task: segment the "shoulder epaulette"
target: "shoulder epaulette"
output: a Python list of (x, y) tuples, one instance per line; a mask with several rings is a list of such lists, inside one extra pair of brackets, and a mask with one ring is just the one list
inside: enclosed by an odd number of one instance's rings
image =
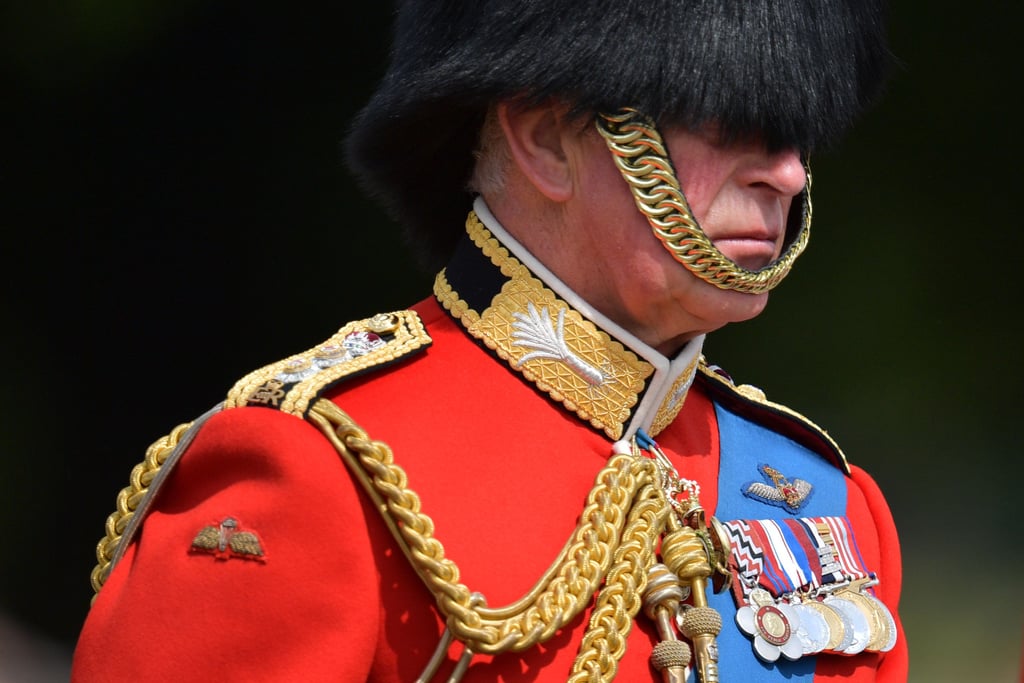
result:
[(193, 422), (181, 425), (170, 434), (154, 443), (147, 451), (145, 460), (133, 468), (129, 485), (118, 494), (117, 510), (108, 517), (105, 536), (97, 546), (97, 564), (91, 575), (92, 586), (97, 594), (133, 539), (155, 495), (206, 420), (222, 410), (247, 405), (263, 405), (304, 417), (313, 399), (329, 387), (342, 380), (388, 365), (430, 345), (431, 340), (416, 312), (407, 311), (382, 314), (347, 324), (328, 340), (308, 351), (292, 356), (251, 373), (235, 384), (227, 399)]
[(748, 384), (736, 385), (728, 374), (716, 366), (701, 363), (698, 377), (714, 399), (730, 411), (764, 425), (790, 438), (801, 445), (821, 455), (849, 475), (850, 469), (845, 455), (839, 446), (826, 431), (801, 414), (785, 406), (768, 400), (763, 390)]
[(413, 310), (397, 312), (379, 314), (371, 318), (348, 323), (329, 339), (313, 348), (271, 364), (249, 374), (238, 381), (230, 391), (224, 404), (225, 409), (251, 405), (271, 407), (303, 418), (313, 399), (338, 382), (390, 364), (430, 345), (431, 341), (419, 317)]

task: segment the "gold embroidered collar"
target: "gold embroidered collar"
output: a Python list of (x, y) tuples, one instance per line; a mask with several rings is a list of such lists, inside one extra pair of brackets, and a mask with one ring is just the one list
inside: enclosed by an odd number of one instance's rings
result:
[(699, 362), (703, 336), (690, 341), (674, 360), (665, 357), (593, 309), (505, 232), (480, 198), (466, 221), (467, 233), (447, 267), (435, 278), (435, 297), (469, 332), (516, 372), (554, 400), (615, 440), (630, 436), (641, 427), (653, 437), (671, 423), (681, 409)]

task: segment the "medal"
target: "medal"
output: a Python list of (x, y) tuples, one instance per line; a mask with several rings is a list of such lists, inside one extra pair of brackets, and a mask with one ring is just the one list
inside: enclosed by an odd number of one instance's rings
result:
[(852, 638), (847, 636), (847, 632), (852, 630), (843, 615), (822, 602), (811, 600), (803, 604), (807, 609), (815, 611), (826, 623), (826, 643), (822, 650), (837, 651), (846, 639), (847, 647)]
[(869, 645), (869, 649), (875, 649), (871, 646), (877, 646), (877, 651), (886, 652), (892, 650), (896, 643), (898, 630), (894, 617), (884, 603), (872, 594), (862, 592), (858, 593), (868, 602), (874, 605), (884, 626), (883, 630), (884, 634), (877, 642)]
[(792, 661), (804, 655), (803, 646), (797, 635), (800, 621), (799, 616), (792, 606), (784, 604), (777, 604), (769, 593), (762, 589), (755, 589), (751, 594), (752, 603), (738, 609), (736, 617), (737, 623), (743, 631), (753, 638), (754, 651), (761, 660), (774, 663), (781, 655)]
[(869, 634), (864, 649), (878, 652), (881, 644), (887, 640), (886, 626), (874, 605), (866, 599), (864, 595), (855, 590), (848, 590), (839, 594), (840, 598), (853, 604), (860, 612), (864, 614), (868, 625)]
[(815, 654), (825, 649), (830, 639), (830, 631), (828, 623), (825, 618), (820, 612), (803, 602), (798, 602), (791, 605), (791, 609), (795, 611), (799, 617), (799, 624), (797, 628), (796, 635), (802, 646), (804, 655)]
[(836, 593), (837, 597), (850, 602), (857, 606), (859, 610), (868, 616), (870, 631), (870, 637), (865, 649), (869, 651), (887, 652), (895, 645), (897, 632), (895, 621), (887, 607), (879, 600), (871, 594), (865, 591), (866, 587), (876, 584), (877, 580), (853, 582), (850, 587), (842, 589)]
[(825, 605), (837, 611), (845, 618), (844, 625), (848, 624), (847, 637), (835, 650), (845, 654), (857, 654), (864, 650), (870, 640), (871, 633), (868, 615), (861, 611), (856, 604), (841, 597), (831, 596), (823, 601)]
[(895, 646), (897, 629), (895, 621), (887, 607), (867, 589), (879, 581), (863, 567), (848, 519), (838, 517), (775, 520), (739, 520), (721, 524), (731, 550), (730, 570), (733, 578), (732, 591), (738, 606), (735, 623), (751, 640), (756, 657), (767, 663), (822, 653), (854, 655), (864, 651), (887, 651)]

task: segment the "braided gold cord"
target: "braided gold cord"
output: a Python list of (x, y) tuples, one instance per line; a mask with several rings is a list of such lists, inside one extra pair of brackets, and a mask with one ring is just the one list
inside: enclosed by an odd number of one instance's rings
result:
[(656, 542), (664, 528), (670, 509), (659, 486), (647, 485), (636, 496), (637, 501), (631, 510), (621, 545), (616, 550), (612, 567), (598, 597), (569, 679), (570, 683), (596, 683), (614, 680), (618, 664), (625, 652), (627, 637), (632, 627), (633, 620), (642, 605), (642, 596), (647, 583), (648, 569), (653, 565)]
[(147, 449), (144, 460), (135, 466), (131, 472), (129, 485), (121, 490), (117, 497), (116, 510), (108, 516), (105, 526), (106, 534), (98, 543), (96, 552), (98, 563), (91, 573), (91, 583), (95, 593), (93, 601), (106, 581), (124, 532), (142, 501), (152, 482), (167, 458), (173, 451), (191, 423), (178, 425), (170, 434), (156, 441)]
[(663, 499), (654, 499), (659, 474), (651, 461), (627, 455), (613, 456), (597, 477), (577, 527), (563, 551), (536, 585), (518, 601), (500, 608), (489, 608), (459, 580), (459, 568), (444, 556), (443, 546), (434, 536), (433, 521), (421, 512), (419, 496), (407, 488), (407, 478), (385, 443), (371, 440), (349, 416), (328, 400), (317, 400), (308, 417), (323, 430), (374, 500), (410, 562), (434, 596), (452, 634), (473, 652), (489, 654), (523, 650), (552, 637), (557, 630), (581, 612), (588, 604), (614, 562), (614, 586), (607, 600), (610, 623), (619, 624), (613, 628), (602, 624), (602, 634), (611, 645), (595, 644), (611, 656), (620, 655), (632, 616), (639, 608), (639, 592), (633, 594), (633, 587), (646, 580), (646, 565), (650, 564), (654, 546), (668, 509)]
[(806, 248), (811, 220), (810, 175), (808, 170), (805, 192), (806, 207), (803, 226), (793, 243), (775, 262), (760, 270), (751, 271), (734, 262), (717, 249), (700, 227), (686, 200), (662, 139), (653, 122), (636, 110), (624, 109), (617, 114), (598, 116), (596, 125), (612, 153), (617, 167), (629, 186), (638, 208), (646, 217), (654, 233), (677, 261), (699, 278), (719, 288), (754, 294), (764, 293), (774, 288), (786, 277), (796, 259)]

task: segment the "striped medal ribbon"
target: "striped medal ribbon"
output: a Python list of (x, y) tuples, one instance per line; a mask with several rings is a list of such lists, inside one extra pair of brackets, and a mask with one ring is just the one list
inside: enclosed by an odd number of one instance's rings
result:
[(776, 520), (737, 520), (723, 523), (731, 548), (732, 591), (738, 607), (736, 619), (739, 628), (752, 639), (755, 653), (765, 662), (775, 662), (782, 656), (791, 660), (824, 652), (852, 655), (865, 650), (886, 651), (895, 646), (896, 628), (891, 612), (869, 590), (878, 581), (865, 567), (848, 518), (835, 516)]

